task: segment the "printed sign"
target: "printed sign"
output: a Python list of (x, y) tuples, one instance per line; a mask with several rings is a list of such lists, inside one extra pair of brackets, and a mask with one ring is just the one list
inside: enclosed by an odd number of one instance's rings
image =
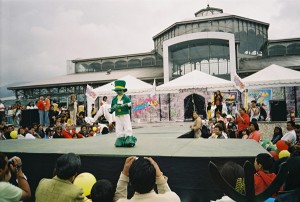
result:
[(151, 106), (152, 107), (155, 107), (159, 105), (159, 103), (156, 97), (157, 96), (152, 96), (154, 97), (150, 97), (145, 99), (139, 99), (134, 102), (133, 109), (134, 114), (137, 115), (141, 114), (144, 110), (149, 110)]

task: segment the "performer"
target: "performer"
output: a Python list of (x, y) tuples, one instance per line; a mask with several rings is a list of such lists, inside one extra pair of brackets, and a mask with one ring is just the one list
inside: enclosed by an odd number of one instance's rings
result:
[(111, 113), (115, 112), (116, 131), (117, 139), (115, 143), (116, 148), (117, 147), (134, 147), (137, 140), (132, 134), (132, 127), (129, 113), (131, 108), (131, 102), (130, 98), (126, 95), (124, 93), (128, 91), (125, 87), (126, 83), (126, 81), (122, 80), (116, 80), (115, 83), (115, 87), (114, 91), (118, 94), (113, 99), (111, 104), (111, 108), (109, 109), (109, 113)]

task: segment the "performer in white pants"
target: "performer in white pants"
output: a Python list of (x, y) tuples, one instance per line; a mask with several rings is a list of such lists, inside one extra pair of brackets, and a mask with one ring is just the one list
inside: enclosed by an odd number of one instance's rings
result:
[(114, 97), (112, 101), (111, 108), (109, 109), (109, 113), (111, 113), (115, 112), (116, 131), (117, 139), (115, 143), (116, 148), (117, 147), (134, 147), (137, 140), (132, 134), (132, 127), (129, 113), (130, 113), (131, 106), (131, 102), (130, 98), (126, 95), (124, 93), (128, 90), (125, 88), (126, 82), (123, 80), (116, 80), (115, 83), (115, 87), (114, 91), (118, 94)]

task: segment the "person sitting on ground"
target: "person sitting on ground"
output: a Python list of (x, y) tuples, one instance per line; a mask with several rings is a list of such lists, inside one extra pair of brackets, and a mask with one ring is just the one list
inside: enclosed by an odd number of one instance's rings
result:
[(52, 139), (53, 137), (53, 129), (49, 127), (47, 129), (46, 127), (44, 139)]
[(242, 139), (248, 139), (250, 132), (248, 129), (243, 129), (242, 132)]
[(221, 125), (222, 127), (222, 134), (224, 135), (225, 139), (229, 139), (228, 138), (226, 127), (226, 123), (223, 121), (219, 120), (218, 122), (217, 120), (217, 124)]
[(43, 138), (44, 138), (45, 134), (45, 132), (43, 128), (43, 125), (41, 124), (39, 124), (37, 130), (36, 128), (36, 133), (39, 134), (40, 137)]
[(73, 153), (67, 153), (69, 154), (64, 154), (57, 159), (54, 174), (55, 175), (52, 179), (48, 179), (44, 178), (40, 181), (37, 187), (35, 195), (36, 199), (36, 202), (62, 202), (71, 201), (82, 202), (87, 199), (84, 196), (82, 188), (79, 187), (73, 184), (73, 182), (79, 171), (81, 166), (81, 161), (79, 156)]
[(84, 112), (80, 112), (78, 116), (77, 123), (78, 126), (86, 125), (87, 123), (85, 120), (85, 113)]
[(289, 153), (290, 151), (291, 157), (298, 156), (300, 156), (300, 128), (299, 128), (295, 130), (297, 138), (295, 143), (288, 143), (289, 148), (288, 149)]
[(190, 127), (193, 131), (194, 135), (194, 138), (200, 138), (201, 136), (202, 120), (199, 116), (197, 112), (195, 110), (193, 113), (194, 122), (193, 125), (190, 126)]
[(62, 134), (64, 138), (82, 138), (84, 137), (80, 134), (77, 134), (75, 130), (74, 130), (70, 124), (66, 124), (66, 126), (64, 130), (63, 128)]
[(289, 132), (285, 133), (281, 139), (282, 140), (284, 140), (287, 144), (291, 144), (295, 143), (297, 138), (296, 135), (294, 128), (295, 128), (295, 122), (291, 121), (288, 121), (287, 123), (287, 127), (286, 127), (288, 131)]
[[(8, 159), (8, 158), (4, 153), (0, 152), (0, 201), (6, 202), (11, 201), (9, 202), (14, 201), (16, 202), (22, 200), (26, 200), (30, 198), (31, 196), (31, 192), (30, 187), (27, 181), (27, 179), (23, 172), (22, 167), (22, 161), (19, 157), (15, 156), (9, 160)], [(11, 179), (11, 174), (15, 175), (17, 180), (18, 186), (18, 187), (13, 185), (9, 183), (10, 177)]]
[(283, 137), (282, 128), (280, 126), (276, 126), (274, 129), (274, 133), (271, 141), (274, 145)]
[(218, 125), (217, 123), (214, 127), (214, 133), (208, 138), (211, 139), (226, 139), (225, 135), (224, 134), (222, 125), (218, 123)]
[(258, 122), (250, 122), (249, 127), (250, 134), (248, 138), (248, 139), (252, 139), (258, 142), (260, 141), (261, 136), (259, 131), (259, 127), (257, 123)]
[[(254, 179), (255, 193), (256, 195), (262, 192), (272, 183), (276, 176), (276, 174), (275, 173), (271, 173), (270, 171), (274, 165), (274, 160), (272, 156), (270, 154), (266, 153), (261, 153), (257, 155), (255, 159), (254, 165), (256, 172), (254, 175)], [(277, 193), (275, 193), (271, 196), (276, 197)]]
[(85, 137), (88, 137), (88, 133), (87, 126), (86, 125), (82, 125), (80, 131), (77, 133)]
[(288, 175), (285, 182), (284, 187), (284, 191), (278, 193), (280, 194), (276, 197), (275, 202), (296, 202), (300, 201), (300, 156), (297, 157), (295, 157), (288, 159), (287, 163), (288, 167)]
[(23, 127), (20, 127), (18, 130), (17, 140), (18, 139), (24, 139), (25, 137), (25, 131)]
[(41, 138), (37, 132), (36, 133), (35, 128), (36, 127), (32, 126), (30, 127), (29, 128), (28, 132), (25, 136), (25, 139), (40, 139)]
[[(116, 192), (114, 197), (114, 201), (121, 202), (132, 201), (155, 202), (180, 202), (180, 199), (177, 194), (171, 191), (167, 183), (167, 179), (160, 170), (159, 166), (152, 158), (146, 157), (141, 157), (137, 159), (135, 156), (127, 157), (124, 167), (117, 184)], [(129, 181), (135, 193), (131, 199), (127, 199), (127, 188)], [(157, 185), (158, 194), (153, 190), (156, 183)]]
[(55, 126), (55, 131), (53, 135), (53, 138), (64, 138), (63, 134), (62, 133), (62, 127), (61, 126), (57, 126), (56, 128)]
[(112, 202), (113, 200), (114, 195), (115, 191), (115, 188), (111, 182), (105, 179), (101, 179), (103, 180), (98, 180), (93, 186), (91, 190), (91, 196), (92, 202)]
[(226, 116), (227, 122), (227, 130), (229, 138), (236, 138), (236, 135), (237, 127), (232, 116), (233, 115), (228, 115)]

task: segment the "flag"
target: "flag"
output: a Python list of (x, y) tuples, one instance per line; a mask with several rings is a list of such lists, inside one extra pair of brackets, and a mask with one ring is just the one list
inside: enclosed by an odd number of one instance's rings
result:
[(152, 91), (150, 95), (152, 98), (155, 94), (156, 96), (156, 79), (154, 79), (153, 83), (153, 87)]
[(94, 90), (91, 86), (87, 85), (86, 92), (86, 96), (94, 101), (96, 100), (97, 96)]
[(236, 73), (234, 76), (234, 80), (235, 88), (239, 90), (241, 92), (242, 92), (246, 89), (246, 85), (242, 80)]

